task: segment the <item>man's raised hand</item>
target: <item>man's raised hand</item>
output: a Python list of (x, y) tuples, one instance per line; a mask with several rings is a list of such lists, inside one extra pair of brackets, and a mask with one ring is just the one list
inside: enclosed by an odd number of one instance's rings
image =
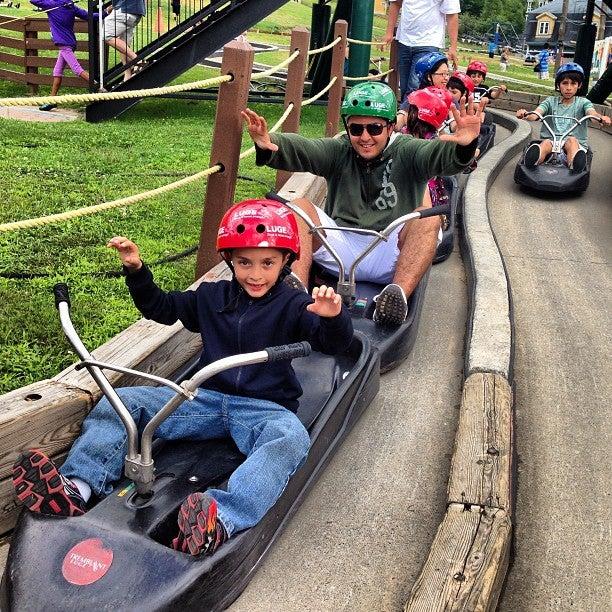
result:
[(273, 152), (278, 150), (278, 146), (271, 141), (270, 136), (265, 118), (259, 115), (250, 109), (246, 108), (241, 114), (245, 123), (250, 136), (256, 146), (261, 149), (273, 151)]

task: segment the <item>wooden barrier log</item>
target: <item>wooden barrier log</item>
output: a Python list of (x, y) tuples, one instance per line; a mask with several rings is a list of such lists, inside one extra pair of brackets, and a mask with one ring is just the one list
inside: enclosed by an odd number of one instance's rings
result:
[(512, 496), (511, 484), (512, 464), (512, 396), (510, 385), (502, 375), (491, 373), (474, 373), (466, 379), (464, 385), (458, 426), (448, 488), (448, 503), (472, 504), (500, 508), (510, 513)]
[(459, 504), (450, 504), (439, 528), (427, 559), (405, 607), (405, 612), (459, 612), (485, 612), (495, 610), (508, 566), (512, 529), (510, 518), (504, 510), (484, 508), (473, 506), (469, 508)]
[(344, 88), (344, 66), (346, 53), (348, 24), (346, 20), (338, 20), (335, 25), (334, 30), (334, 40), (341, 36), (341, 41), (333, 47), (330, 75), (330, 79), (335, 76), (336, 80), (334, 84), (330, 89), (328, 96), (327, 116), (326, 121), (325, 136), (332, 137), (337, 134), (340, 117), (340, 110)]
[[(293, 108), (283, 124), (282, 129), (283, 133), (299, 133), (301, 113), (301, 104), (304, 90), (304, 86), (310, 40), (310, 32), (305, 28), (299, 27), (292, 30), (289, 54), (297, 50), (301, 53), (288, 65), (286, 88), (284, 102), (284, 110), (293, 104)], [(291, 172), (279, 170), (276, 174), (276, 191), (278, 191), (291, 176)]]

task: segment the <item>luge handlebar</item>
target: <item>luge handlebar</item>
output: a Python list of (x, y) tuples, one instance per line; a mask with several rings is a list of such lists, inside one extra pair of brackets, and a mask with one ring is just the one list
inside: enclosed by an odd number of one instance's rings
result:
[(69, 288), (65, 283), (58, 283), (53, 287), (53, 291), (55, 299), (55, 307), (59, 308), (60, 303), (66, 302), (70, 308)]
[[(354, 298), (356, 285), (355, 278), (356, 269), (359, 264), (380, 242), (388, 240), (393, 230), (411, 220), (439, 215), (449, 215), (451, 211), (450, 205), (444, 205), (410, 213), (395, 220), (384, 229), (380, 231), (357, 228), (333, 227), (316, 226), (305, 212), (285, 198), (270, 190), (266, 195), (267, 198), (275, 200), (285, 205), (308, 226), (311, 234), (316, 234), (338, 265), (338, 280), (336, 291), (341, 296), (344, 303), (350, 304)], [(361, 234), (371, 235), (373, 239), (362, 252), (352, 263), (348, 272), (348, 280), (343, 261), (324, 235), (327, 230), (350, 232), (357, 232)]]
[(296, 343), (266, 348), (265, 350), (268, 354), (268, 362), (272, 362), (277, 361), (291, 359), (308, 356), (311, 351), (311, 347), (309, 343), (304, 341)]

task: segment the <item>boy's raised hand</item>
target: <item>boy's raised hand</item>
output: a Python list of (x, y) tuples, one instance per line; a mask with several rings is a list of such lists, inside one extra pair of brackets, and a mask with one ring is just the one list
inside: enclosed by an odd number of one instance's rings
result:
[(451, 108), (453, 118), (456, 123), (456, 128), (453, 134), (443, 134), (439, 136), (440, 140), (450, 141), (463, 146), (470, 144), (479, 136), (482, 119), (481, 116), (484, 105), (475, 105), (471, 94), (466, 106), (466, 100), (463, 96), (459, 103), (460, 111), (453, 106)]
[(273, 151), (278, 151), (278, 146), (271, 141), (270, 136), (265, 118), (259, 115), (250, 109), (246, 108), (241, 114), (246, 124), (247, 129), (252, 140), (261, 149)]
[(127, 268), (133, 271), (139, 270), (143, 266), (137, 245), (127, 238), (120, 236), (115, 236), (107, 243), (107, 247), (117, 250), (123, 265)]
[(313, 288), (312, 295), (314, 303), (307, 306), (307, 310), (322, 317), (334, 317), (341, 313), (341, 297), (336, 293), (332, 287), (328, 287), (325, 285), (320, 285), (322, 286)]

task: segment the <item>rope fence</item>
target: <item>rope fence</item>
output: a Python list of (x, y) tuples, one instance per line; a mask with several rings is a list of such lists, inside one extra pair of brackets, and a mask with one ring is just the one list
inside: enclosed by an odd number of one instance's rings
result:
[(144, 98), (186, 91), (193, 89), (199, 89), (214, 85), (232, 81), (233, 77), (229, 74), (220, 76), (194, 82), (170, 86), (120, 92), (91, 93), (83, 94), (69, 94), (58, 96), (30, 97), (6, 98), (0, 98), (0, 106), (23, 106), (40, 105), (52, 103), (93, 102), (123, 99)]
[(347, 42), (351, 44), (363, 45), (370, 46), (383, 46), (384, 44), (385, 43), (373, 41), (365, 41), (356, 39), (348, 38), (347, 36)]
[(331, 88), (337, 80), (337, 78), (335, 75), (328, 84), (328, 85), (315, 95), (307, 99), (302, 102), (302, 106), (307, 106), (311, 104), (320, 98), (331, 89)]
[(326, 51), (333, 48), (336, 45), (343, 39), (339, 36), (331, 43), (323, 47), (318, 48), (314, 49), (308, 51), (308, 56), (312, 56)]
[[(130, 196), (95, 205), (83, 207), (70, 211), (19, 221), (0, 224), (0, 233), (37, 227), (69, 220), (121, 207), (125, 207), (169, 192), (206, 178), (223, 170), (223, 164), (217, 164), (204, 170), (154, 189)], [(60, 96), (10, 98), (0, 99), (0, 105), (9, 106), (24, 106), (62, 102), (86, 102), (149, 97), (203, 88), (212, 85), (230, 82), (234, 78), (229, 74), (184, 84), (133, 91), (80, 94), (71, 94)], [(263, 72), (251, 76), (251, 80), (270, 76), (292, 63), (301, 53), (297, 49), (287, 59)], [(315, 95), (302, 101), (300, 106), (308, 106), (326, 94), (334, 85), (340, 77), (334, 76), (326, 86)], [(282, 115), (269, 131), (274, 133), (283, 125), (296, 106), (291, 102), (287, 106)], [(325, 46), (308, 52), (308, 56), (330, 50), (342, 40), (342, 36), (338, 36), (333, 42)], [(347, 80), (375, 80), (394, 71), (390, 70), (380, 74), (361, 77), (343, 77)], [(239, 153), (239, 161), (255, 153), (255, 145)]]
[(387, 71), (372, 75), (366, 76), (354, 77), (350, 77), (346, 76), (343, 78), (347, 81), (359, 81), (374, 80), (378, 80), (381, 78), (394, 72), (394, 69), (389, 69)]
[(130, 205), (179, 188), (209, 176), (222, 170), (222, 165), (216, 165), (205, 170), (175, 182), (144, 192), (109, 202), (42, 217), (9, 223), (0, 224), (0, 233), (11, 231), (36, 227), (68, 220), (116, 208)]
[(300, 51), (296, 50), (285, 60), (277, 65), (272, 67), (265, 71), (252, 75), (251, 80), (258, 80), (259, 78), (272, 76), (277, 72), (292, 62), (300, 55)]

